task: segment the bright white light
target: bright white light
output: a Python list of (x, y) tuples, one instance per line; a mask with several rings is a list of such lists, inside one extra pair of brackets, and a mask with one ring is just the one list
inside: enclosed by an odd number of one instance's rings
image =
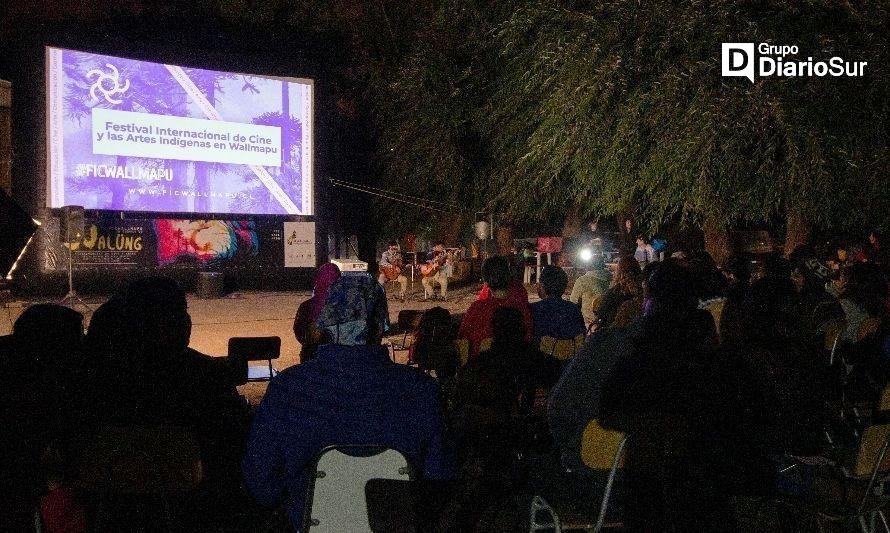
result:
[(589, 248), (582, 248), (579, 252), (579, 257), (581, 261), (588, 262), (592, 260), (593, 256), (593, 251)]

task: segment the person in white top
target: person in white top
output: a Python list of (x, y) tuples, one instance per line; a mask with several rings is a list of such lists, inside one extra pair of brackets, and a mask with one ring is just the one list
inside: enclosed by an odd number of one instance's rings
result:
[(636, 238), (637, 247), (633, 257), (640, 263), (641, 268), (651, 262), (657, 262), (659, 259), (657, 254), (645, 236), (639, 233)]

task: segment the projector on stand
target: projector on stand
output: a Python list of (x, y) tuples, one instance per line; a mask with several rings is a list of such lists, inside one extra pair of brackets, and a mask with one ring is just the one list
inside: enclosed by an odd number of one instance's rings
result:
[(368, 275), (368, 263), (354, 259), (332, 259), (330, 262), (338, 267), (342, 275), (347, 276), (353, 276)]

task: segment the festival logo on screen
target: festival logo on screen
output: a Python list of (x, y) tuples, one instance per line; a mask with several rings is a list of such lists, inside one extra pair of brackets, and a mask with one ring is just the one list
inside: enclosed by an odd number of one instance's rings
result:
[(81, 205), (88, 209), (178, 213), (311, 214), (311, 83), (177, 66), (48, 47), (48, 69), (50, 172), (50, 206)]
[(242, 258), (246, 259), (257, 255), (259, 251), (259, 243), (255, 223), (251, 221), (191, 220), (160, 219), (153, 222), (157, 239), (157, 256), (159, 265), (168, 265), (183, 259), (195, 259), (202, 264), (225, 260), (230, 262)]
[(103, 72), (97, 69), (90, 70), (86, 76), (89, 79), (96, 78), (93, 84), (90, 88), (90, 92), (93, 102), (98, 103), (99, 99), (96, 93), (101, 92), (104, 98), (108, 103), (115, 104), (121, 104), (122, 100), (113, 98), (117, 95), (125, 93), (129, 88), (129, 80), (125, 80), (122, 86), (120, 82), (120, 75), (118, 69), (108, 62), (105, 66), (109, 69), (110, 73)]

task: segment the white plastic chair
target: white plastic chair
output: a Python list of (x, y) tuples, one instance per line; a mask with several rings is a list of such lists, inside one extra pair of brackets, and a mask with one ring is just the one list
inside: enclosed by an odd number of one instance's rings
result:
[(407, 458), (401, 452), (381, 446), (354, 445), (328, 446), (320, 453), (310, 474), (302, 531), (325, 532), (372, 532), (369, 522), (365, 488), (368, 481), (374, 479), (413, 480), (413, 471)]

